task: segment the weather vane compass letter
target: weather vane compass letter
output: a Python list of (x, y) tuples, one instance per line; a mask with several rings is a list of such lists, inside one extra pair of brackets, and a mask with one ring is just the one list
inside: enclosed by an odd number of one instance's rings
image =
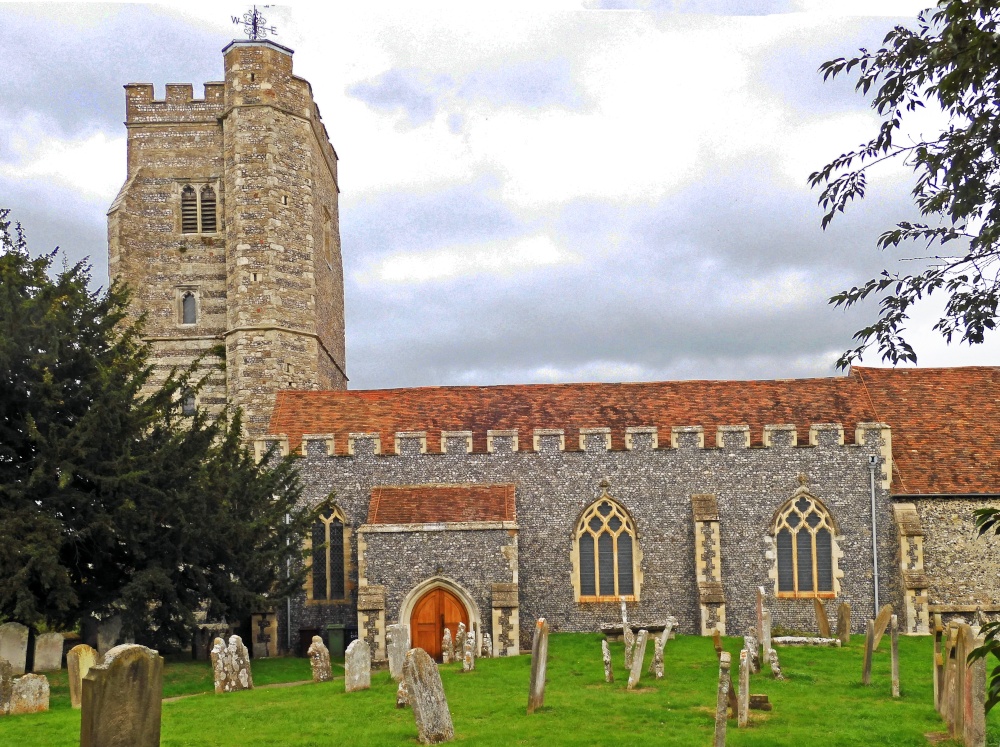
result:
[[(265, 39), (269, 36), (277, 35), (277, 29), (273, 26), (267, 26), (267, 19), (261, 14), (256, 5), (253, 5), (251, 11), (246, 12), (242, 17), (235, 16), (231, 16), (232, 20), (234, 24), (243, 26), (243, 30), (247, 35), (250, 40), (261, 40)], [(260, 6), (266, 8), (271, 7), (268, 5)]]

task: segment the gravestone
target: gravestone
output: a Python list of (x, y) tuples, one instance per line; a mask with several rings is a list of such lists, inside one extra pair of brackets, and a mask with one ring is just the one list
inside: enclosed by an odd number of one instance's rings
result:
[(272, 611), (263, 611), (251, 615), (251, 646), (254, 659), (277, 657), (278, 653), (277, 647), (278, 639), (278, 630), (277, 615)]
[(874, 620), (869, 620), (867, 624), (866, 631), (864, 655), (862, 681), (862, 685), (869, 685), (871, 678), (872, 661), (874, 648)]
[(898, 621), (896, 615), (892, 615), (890, 623), (891, 647), (891, 685), (892, 697), (896, 698), (900, 697), (899, 666), (898, 635)]
[(762, 621), (763, 633), (761, 640), (762, 657), (767, 657), (772, 647), (772, 619), (770, 609), (764, 609)]
[(29, 632), (28, 627), (16, 622), (9, 622), (0, 625), (0, 658), (10, 663), (14, 675), (23, 674), (25, 669)]
[(72, 708), (80, 709), (82, 700), (82, 681), (87, 675), (91, 667), (99, 663), (99, 655), (97, 650), (86, 644), (81, 644), (72, 648), (67, 654), (67, 669), (69, 684), (71, 703)]
[(625, 645), (625, 665), (627, 669), (631, 670), (636, 642), (636, 637), (630, 627), (623, 628), (623, 634)]
[(463, 673), (475, 670), (475, 633), (471, 632), (467, 634), (463, 649)]
[(719, 660), (720, 664), (715, 721), (714, 747), (725, 747), (726, 739), (727, 713), (731, 684), (730, 672), (731, 658), (730, 653), (722, 651)]
[(752, 673), (758, 673), (760, 670), (760, 649), (758, 641), (753, 635), (748, 633), (744, 638), (744, 649), (748, 655), (748, 664)]
[(450, 629), (446, 627), (445, 628), (442, 641), (442, 661), (446, 664), (450, 662), (453, 654), (453, 643)]
[(935, 707), (940, 714), (942, 712), (941, 699), (943, 691), (944, 673), (945, 664), (942, 640), (944, 632), (942, 617), (941, 613), (935, 613), (933, 619), (934, 647), (933, 651), (934, 655), (933, 680), (933, 690)]
[(121, 616), (115, 615), (98, 622), (97, 629), (97, 634), (98, 652), (103, 657), (109, 650), (118, 645), (122, 626)]
[(159, 747), (160, 737), (163, 660), (156, 651), (139, 645), (125, 644), (113, 648), (103, 657), (103, 663), (92, 666), (83, 683), (80, 747)]
[(623, 631), (629, 627), (627, 613), (627, 608), (626, 603), (623, 598), (620, 602), (620, 607)]
[(540, 618), (536, 623), (532, 645), (532, 655), (530, 669), (529, 696), (527, 713), (530, 714), (542, 707), (544, 700), (545, 684), (547, 664), (547, 650), (549, 629), (545, 618)]
[(850, 643), (851, 621), (851, 607), (849, 602), (844, 601), (838, 605), (836, 635), (844, 647)]
[(641, 675), (648, 639), (648, 630), (642, 629), (638, 634), (633, 660), (633, 664), (627, 682), (627, 689), (632, 690), (638, 685)]
[[(667, 642), (670, 638), (677, 623), (676, 617), (669, 616), (666, 621), (663, 630), (658, 638), (659, 644), (660, 659), (659, 659), (661, 670), (663, 663), (663, 651)], [(648, 673), (655, 673), (655, 669), (657, 660), (655, 653), (657, 649), (654, 644), (654, 656), (649, 668)], [(662, 678), (662, 670), (661, 673), (657, 678)]]
[[(409, 704), (409, 696), (405, 678), (401, 677), (398, 684), (396, 698), (396, 708), (406, 708)], [(405, 665), (405, 656), (404, 658), (404, 667)]]
[(11, 691), (11, 697), (6, 710), (9, 715), (16, 715), (49, 711), (50, 688), (47, 678), (40, 674), (27, 674), (13, 680)]
[(484, 633), (481, 654), (483, 658), (492, 658), (492, 654), (493, 648), (491, 635), (488, 633)]
[(749, 652), (744, 648), (740, 653), (739, 676), (738, 703), (738, 727), (742, 728), (747, 726), (748, 722), (749, 698), (750, 670), (751, 669)]
[(228, 645), (220, 638), (216, 638), (210, 655), (213, 669), (215, 689), (216, 693), (232, 692), (253, 689), (253, 683), (249, 652), (239, 635), (231, 635)]
[(459, 623), (453, 643), (452, 660), (461, 663), (463, 655), (467, 629), (464, 623)]
[(312, 637), (312, 641), (306, 653), (310, 659), (312, 674), (314, 682), (325, 682), (333, 679), (330, 657), (330, 653), (321, 636), (316, 635)]
[(609, 645), (606, 639), (602, 641), (602, 653), (605, 675), (605, 681), (612, 684), (614, 680), (612, 663)]
[(407, 654), (404, 666), (404, 677), (418, 732), (418, 740), (423, 744), (435, 744), (452, 740), (454, 736), (454, 729), (438, 668), (432, 659), (423, 649), (416, 648), (410, 650)]
[(771, 671), (775, 679), (780, 680), (785, 680), (781, 671), (778, 655), (775, 649), (772, 648), (768, 650), (768, 659)]
[(837, 638), (826, 638), (807, 636), (776, 636), (772, 638), (772, 645), (777, 646), (816, 647), (841, 647), (841, 641)]
[(765, 590), (763, 586), (758, 586), (756, 596), (756, 609), (757, 635), (759, 640), (763, 640), (763, 617), (765, 598)]
[(64, 637), (61, 633), (48, 633), (37, 636), (35, 640), (33, 670), (35, 672), (58, 671), (62, 669), (62, 661)]
[(348, 646), (345, 656), (345, 691), (351, 692), (370, 688), (371, 659), (369, 648), (366, 642), (359, 640), (355, 640)]
[(662, 679), (664, 676), (664, 641), (662, 637), (658, 637), (654, 639), (654, 653), (653, 660), (651, 665), (656, 679)]
[(767, 694), (749, 694), (749, 710), (772, 711), (773, 707), (770, 702)]
[(390, 675), (395, 681), (400, 681), (402, 677), (402, 671), (406, 655), (410, 647), (410, 634), (409, 625), (403, 624), (387, 625), (386, 632), (387, 652)]
[(817, 631), (819, 636), (825, 638), (830, 638), (831, 634), (829, 622), (825, 606), (819, 598), (814, 598), (813, 600), (817, 626)]
[(881, 640), (887, 628), (893, 613), (893, 608), (891, 604), (886, 604), (880, 609), (877, 617), (874, 622), (874, 628), (873, 649), (877, 650)]

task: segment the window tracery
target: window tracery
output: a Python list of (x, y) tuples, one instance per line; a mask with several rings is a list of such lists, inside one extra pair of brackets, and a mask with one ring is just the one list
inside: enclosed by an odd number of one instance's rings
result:
[(576, 580), (577, 601), (616, 601), (621, 598), (632, 600), (638, 598), (637, 555), (635, 524), (625, 509), (605, 494), (584, 511), (575, 528), (573, 557)]

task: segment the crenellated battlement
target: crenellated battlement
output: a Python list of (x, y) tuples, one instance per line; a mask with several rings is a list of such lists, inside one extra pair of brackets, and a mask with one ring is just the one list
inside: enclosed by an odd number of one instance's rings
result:
[(154, 85), (147, 83), (132, 83), (124, 86), (126, 93), (126, 124), (130, 125), (163, 122), (189, 121), (196, 122), (215, 122), (225, 109), (225, 84), (221, 82), (206, 82), (204, 86), (204, 97), (195, 98), (193, 84), (165, 84), (165, 98), (156, 100)]
[[(797, 445), (797, 426), (788, 424), (767, 425), (763, 428), (762, 445), (751, 446), (751, 428), (747, 425), (715, 426), (714, 445), (706, 445), (705, 428), (701, 426), (674, 426), (669, 429), (669, 440), (659, 438), (661, 429), (655, 426), (634, 426), (626, 429), (625, 437), (626, 451), (666, 452), (700, 450), (737, 450), (799, 448), (827, 449), (842, 448), (877, 448), (882, 460), (883, 482), (891, 471), (891, 436), (889, 426), (882, 423), (857, 423), (854, 444), (845, 444), (844, 429), (840, 423), (810, 424), (808, 444)], [(440, 431), (435, 448), (429, 448), (428, 431), (398, 431), (393, 436), (390, 450), (383, 452), (383, 434), (376, 432), (351, 432), (344, 437), (333, 434), (303, 434), (295, 450), (303, 456), (340, 458), (367, 455), (397, 456), (473, 454), (474, 431)], [(569, 453), (599, 453), (612, 451), (612, 428), (604, 426), (573, 429), (579, 437), (568, 442), (566, 429), (538, 428), (526, 433), (515, 430), (488, 430), (486, 440), (488, 454), (534, 453), (538, 454)], [(277, 434), (256, 439), (255, 450), (259, 460), (273, 442), (281, 455), (289, 454), (291, 441), (287, 435)], [(577, 448), (567, 448), (568, 443)]]

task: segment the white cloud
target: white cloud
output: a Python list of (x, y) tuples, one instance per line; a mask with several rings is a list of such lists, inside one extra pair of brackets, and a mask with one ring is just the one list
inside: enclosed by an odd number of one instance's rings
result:
[(359, 274), (356, 279), (363, 283), (415, 284), (481, 275), (510, 276), (540, 268), (577, 262), (580, 258), (560, 247), (547, 235), (541, 234), (508, 243), (497, 241), (471, 246), (465, 245), (422, 252), (400, 253), (384, 258), (369, 270)]

